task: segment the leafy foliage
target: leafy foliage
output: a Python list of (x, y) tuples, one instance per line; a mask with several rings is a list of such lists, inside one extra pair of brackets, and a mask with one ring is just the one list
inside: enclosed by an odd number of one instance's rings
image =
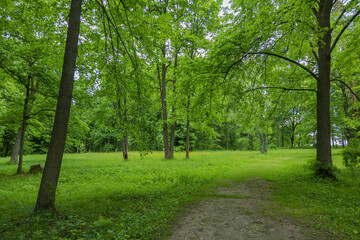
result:
[(356, 138), (353, 138), (349, 141), (348, 146), (345, 147), (342, 152), (343, 160), (344, 165), (349, 168), (354, 169), (360, 166), (360, 140), (357, 136)]

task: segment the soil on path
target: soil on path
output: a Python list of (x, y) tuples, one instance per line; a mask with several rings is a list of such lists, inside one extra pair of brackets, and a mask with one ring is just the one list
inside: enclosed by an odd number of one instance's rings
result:
[(283, 240), (288, 239), (293, 240), (316, 239), (330, 239), (331, 237), (327, 234), (319, 232), (289, 217), (279, 216), (274, 208), (279, 207), (274, 205), (269, 199), (272, 194), (272, 190), (269, 186), (269, 182), (258, 178), (254, 178), (241, 182), (230, 183), (225, 187), (220, 187), (206, 198), (194, 206), (190, 207), (184, 215), (177, 221), (173, 224), (173, 234), (167, 239), (172, 240), (198, 240), (202, 239), (209, 240), (236, 240), (250, 240), (254, 239), (271, 240)]

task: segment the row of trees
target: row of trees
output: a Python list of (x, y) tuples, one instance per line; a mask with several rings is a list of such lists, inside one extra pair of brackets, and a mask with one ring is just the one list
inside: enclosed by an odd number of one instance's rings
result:
[[(25, 149), (29, 152), (41, 152), (49, 150), (36, 209), (54, 208), (55, 192), (63, 151), (122, 151), (126, 161), (129, 149), (142, 151), (163, 150), (165, 159), (173, 158), (175, 149), (185, 150), (188, 158), (190, 149), (258, 149), (264, 154), (269, 147), (317, 146), (317, 161), (326, 166), (332, 166), (331, 145), (344, 145), (358, 133), (357, 82), (359, 78), (359, 23), (360, 5), (358, 0), (280, 1), (263, 1), (235, 0), (230, 7), (213, 0), (183, 1), (178, 0), (140, 1), (118, 1), (100, 0), (84, 2), (73, 0), (69, 17), (66, 9), (70, 8), (69, 2), (45, 1), (5, 1), (0, 8), (1, 21), (0, 76), (3, 80), (0, 86), (0, 133), (3, 154), (8, 155), (12, 147), (12, 162), (18, 161), (18, 172), (22, 173), (22, 157)], [(66, 49), (63, 38), (68, 30)], [(81, 8), (83, 12), (79, 30)]]

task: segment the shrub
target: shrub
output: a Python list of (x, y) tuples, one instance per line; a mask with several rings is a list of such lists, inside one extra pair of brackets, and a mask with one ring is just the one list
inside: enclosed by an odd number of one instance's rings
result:
[(360, 163), (360, 139), (356, 137), (349, 140), (348, 146), (346, 146), (342, 152), (343, 160), (344, 165), (348, 168), (350, 168), (354, 169), (358, 167)]

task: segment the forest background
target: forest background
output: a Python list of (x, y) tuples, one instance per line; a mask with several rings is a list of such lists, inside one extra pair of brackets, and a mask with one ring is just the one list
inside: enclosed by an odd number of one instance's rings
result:
[[(231, 5), (216, 1), (196, 1), (84, 1), (82, 8), (81, 28), (69, 127), (66, 140), (65, 152), (106, 152), (123, 151), (124, 160), (128, 157), (127, 151), (164, 151), (165, 158), (172, 158), (175, 151), (185, 151), (188, 157), (190, 150), (259, 150), (263, 153), (272, 148), (317, 147), (318, 128), (328, 123), (318, 124), (317, 113), (326, 108), (319, 107), (321, 57), (322, 41), (326, 41), (325, 36), (330, 35), (331, 70), (329, 80), (329, 129), (324, 129), (333, 147), (346, 146), (359, 130), (357, 93), (359, 77), (359, 1), (277, 1), (233, 1)], [(18, 155), (46, 153), (49, 146), (61, 73), (67, 27), (69, 2), (45, 1), (3, 1), (0, 10), (1, 18), (0, 79), (0, 152), (3, 157), (12, 155), (11, 162), (17, 162)], [(331, 3), (330, 14), (331, 29), (321, 28), (316, 8), (325, 2)]]

